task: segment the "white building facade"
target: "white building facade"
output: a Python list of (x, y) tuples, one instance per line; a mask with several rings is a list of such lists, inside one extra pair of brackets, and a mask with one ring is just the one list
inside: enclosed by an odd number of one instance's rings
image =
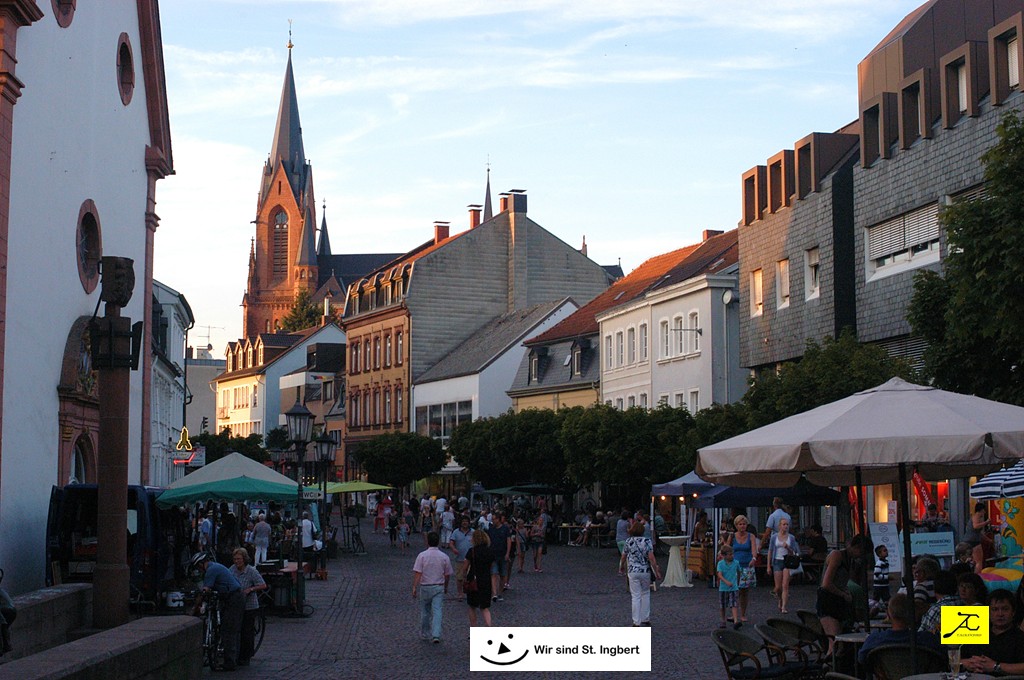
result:
[(194, 317), (185, 296), (157, 281), (153, 281), (153, 305), (151, 383), (151, 419), (150, 470), (149, 485), (166, 486), (185, 475), (184, 465), (174, 466), (173, 459), (182, 455), (177, 448), (184, 424), (184, 411), (187, 392), (185, 381), (185, 339), (187, 331), (194, 325)]
[(736, 235), (734, 231), (710, 238), (639, 296), (621, 305), (607, 309), (597, 315), (601, 341), (601, 402), (619, 409), (654, 408), (661, 404), (688, 409), (692, 414), (715, 403), (728, 403), (738, 400), (745, 393), (748, 373), (739, 366), (738, 352), (737, 259)]
[[(155, 181), (173, 172), (157, 3), (153, 0), (107, 0), (95, 3), (12, 2), (2, 4), (3, 96), (0, 100), (0, 309), (2, 381), (0, 440), (0, 562), (7, 572), (4, 587), (18, 593), (43, 586), (48, 489), (73, 480), (96, 482), (99, 405), (87, 323), (98, 306), (100, 287), (97, 264), (102, 256), (128, 257), (134, 260), (135, 290), (122, 315), (150, 326), (153, 236), (159, 222), (156, 212)], [(139, 370), (130, 372), (128, 480), (135, 483), (148, 479), (150, 426), (150, 352), (143, 346)]]

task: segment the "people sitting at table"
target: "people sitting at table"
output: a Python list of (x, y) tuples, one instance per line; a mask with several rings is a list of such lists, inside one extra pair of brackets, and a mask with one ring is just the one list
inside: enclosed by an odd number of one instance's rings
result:
[[(899, 593), (890, 598), (887, 611), (888, 617), (892, 623), (892, 629), (875, 630), (869, 634), (859, 651), (857, 659), (862, 666), (866, 665), (870, 651), (883, 645), (902, 644), (910, 644), (911, 624), (908, 610), (908, 600), (905, 594)], [(932, 633), (918, 631), (915, 633), (917, 646), (933, 649), (938, 652), (942, 650), (942, 646), (938, 637)]]
[(946, 606), (953, 606), (963, 604), (959, 595), (957, 579), (951, 572), (943, 570), (936, 577), (934, 583), (934, 590), (937, 602), (930, 607), (921, 619), (919, 630), (936, 634), (940, 634), (941, 622), (941, 607)]
[(585, 513), (582, 522), (577, 522), (582, 525), (582, 529), (577, 536), (576, 540), (571, 542), (570, 545), (579, 546), (585, 546), (590, 538), (591, 533), (594, 523), (591, 517), (588, 513)]
[(989, 594), (989, 645), (963, 645), (962, 650), (963, 666), (970, 672), (983, 673), (996, 676), (1024, 674), (1024, 632), (1014, 625), (1016, 605), (1012, 591), (999, 589)]
[(827, 541), (822, 534), (822, 528), (820, 524), (813, 524), (806, 528), (801, 544), (801, 552), (803, 557), (814, 562), (823, 562), (827, 556), (828, 552), (828, 546)]
[(695, 544), (702, 544), (709, 529), (709, 525), (707, 513), (704, 511), (700, 511), (697, 516), (693, 531), (691, 535), (691, 542)]

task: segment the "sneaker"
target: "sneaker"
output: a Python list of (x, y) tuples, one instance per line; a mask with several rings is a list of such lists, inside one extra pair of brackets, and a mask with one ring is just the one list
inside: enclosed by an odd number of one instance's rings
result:
[(499, 598), (496, 596), (492, 596), (492, 602), (494, 602), (498, 601)]
[(434, 644), (438, 644), (441, 642), (440, 638), (436, 637), (435, 636), (432, 640), (433, 645)]
[(499, 596), (495, 599), (497, 599), (497, 601), (501, 602), (505, 601), (505, 598), (503, 596)]

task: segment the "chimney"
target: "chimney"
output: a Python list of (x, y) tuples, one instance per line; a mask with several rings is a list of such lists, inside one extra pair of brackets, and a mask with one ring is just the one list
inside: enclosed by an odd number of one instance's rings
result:
[(438, 244), (449, 238), (450, 230), (450, 226), (449, 222), (435, 221), (434, 224), (434, 243)]
[(527, 198), (525, 190), (517, 189), (510, 189), (506, 195), (508, 197), (507, 202), (508, 203), (507, 208), (510, 212), (517, 213), (521, 213), (525, 214), (527, 211)]
[(586, 241), (586, 237), (584, 234), (583, 239), (582, 246), (580, 250), (581, 253), (585, 258), (588, 254), (587, 245)]
[(702, 242), (706, 241), (713, 237), (723, 234), (725, 232), (722, 230), (711, 230), (705, 229), (702, 233)]
[(468, 206), (469, 212), (470, 229), (474, 229), (480, 225), (482, 206), (476, 204), (472, 204)]
[(504, 212), (509, 210), (509, 206), (510, 202), (508, 193), (500, 193), (499, 196), (499, 212)]

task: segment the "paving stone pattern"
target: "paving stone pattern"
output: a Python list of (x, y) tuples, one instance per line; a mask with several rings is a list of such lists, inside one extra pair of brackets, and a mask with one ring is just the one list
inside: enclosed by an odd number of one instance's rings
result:
[[(465, 605), (449, 598), (445, 603), (442, 644), (435, 645), (419, 640), (419, 611), (411, 595), (412, 564), (423, 543), (421, 535), (413, 533), (409, 551), (390, 548), (385, 536), (372, 534), (364, 520), (364, 538), (369, 554), (360, 556), (345, 554), (330, 562), (328, 581), (307, 581), (307, 600), (316, 610), (309, 619), (270, 618), (264, 644), (243, 675), (248, 680), (287, 678), (468, 678), (469, 673), (469, 626)], [(528, 573), (515, 574), (505, 602), (497, 602), (492, 609), (495, 625), (524, 626), (630, 626), (630, 600), (625, 578), (617, 575), (617, 552), (613, 549), (550, 546), (539, 573), (534, 573), (528, 561)], [(534, 677), (685, 678), (725, 678), (724, 667), (709, 635), (718, 625), (718, 593), (699, 580), (693, 589), (660, 589), (652, 595), (652, 626), (653, 656), (651, 673), (547, 673)], [(776, 602), (766, 587), (754, 590), (749, 623), (744, 630), (753, 636), (753, 624), (777, 615)], [(790, 612), (813, 606), (815, 586), (803, 585), (792, 587)], [(522, 677), (521, 673), (478, 673), (482, 677)], [(662, 557), (658, 560), (663, 569), (668, 558)]]

